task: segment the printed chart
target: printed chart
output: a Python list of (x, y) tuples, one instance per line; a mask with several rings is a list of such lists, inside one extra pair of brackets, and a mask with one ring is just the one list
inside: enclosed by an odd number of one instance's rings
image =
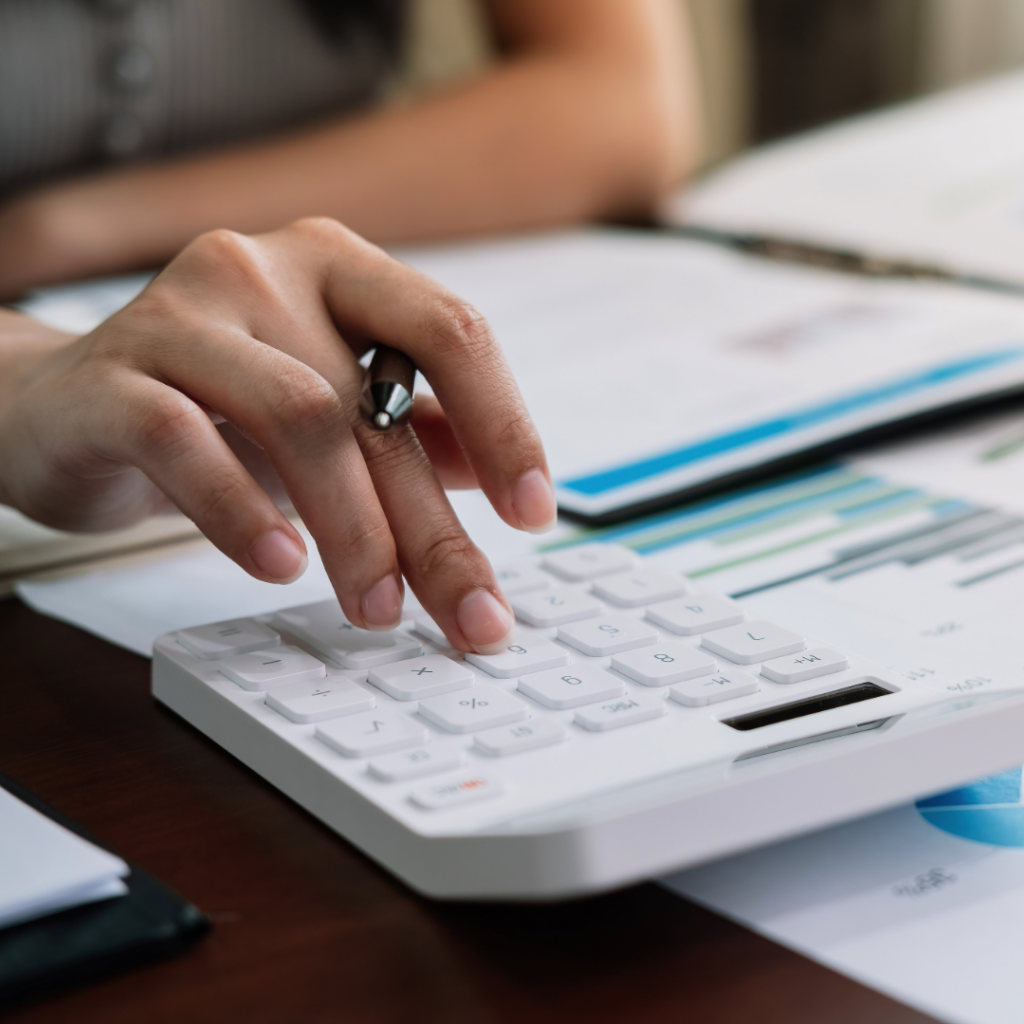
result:
[(953, 791), (917, 801), (916, 806), (926, 821), (948, 833), (980, 843), (996, 846), (1024, 848), (1024, 806), (1021, 802), (1022, 769), (1018, 767)]

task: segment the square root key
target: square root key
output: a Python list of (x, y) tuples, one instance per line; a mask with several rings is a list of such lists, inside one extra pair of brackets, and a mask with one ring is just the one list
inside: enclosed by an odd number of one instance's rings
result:
[(356, 758), (376, 755), (419, 745), (429, 740), (429, 730), (405, 712), (378, 709), (325, 722), (316, 728), (315, 736), (345, 756)]

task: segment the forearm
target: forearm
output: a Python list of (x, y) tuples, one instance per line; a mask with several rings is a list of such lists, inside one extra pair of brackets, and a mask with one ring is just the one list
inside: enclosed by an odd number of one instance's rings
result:
[(64, 185), (51, 194), (48, 217), (53, 229), (41, 228), (45, 248), (51, 259), (46, 279), (86, 276), (163, 263), (197, 234), (217, 226), (258, 233), (307, 214), (331, 215), (377, 242), (423, 240), (578, 221), (645, 210), (659, 191), (682, 174), (692, 160), (695, 147), (681, 87), (675, 106), (663, 84), (608, 70), (594, 58), (540, 54), (507, 63), (473, 84), (425, 101), (267, 143), (147, 168), (132, 168)]
[(73, 342), (74, 336), (58, 331), (30, 318), (0, 307), (0, 504), (15, 504), (8, 474), (18, 460), (18, 432), (10, 419), (16, 396), (25, 389), (47, 356)]
[(637, 106), (614, 77), (597, 68), (567, 66), (567, 61), (538, 57), (502, 68), (470, 87), (406, 108), (391, 110), (271, 145), (137, 175), (122, 182), (139, 206), (161, 192), (178, 191), (166, 221), (192, 220), (183, 236), (217, 221), (242, 230), (262, 230), (301, 214), (328, 214), (375, 241), (388, 242), (461, 235), (571, 221), (641, 210), (681, 171), (684, 160), (674, 153), (656, 153), (655, 132), (633, 115)]

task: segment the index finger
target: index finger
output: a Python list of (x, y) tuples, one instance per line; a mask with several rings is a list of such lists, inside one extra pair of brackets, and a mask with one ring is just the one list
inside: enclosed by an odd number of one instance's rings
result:
[(445, 411), (453, 431), (491, 504), (509, 525), (532, 532), (544, 532), (554, 524), (556, 505), (543, 447), (500, 346), (482, 315), (441, 285), (338, 225), (339, 236), (324, 264), (323, 294), (340, 331), (371, 337), (407, 353), (426, 376)]

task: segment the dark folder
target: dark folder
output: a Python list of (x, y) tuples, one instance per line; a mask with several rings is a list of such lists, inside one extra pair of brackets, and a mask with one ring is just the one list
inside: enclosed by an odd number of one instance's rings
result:
[[(174, 954), (200, 939), (209, 930), (209, 921), (204, 914), (158, 880), (133, 865), (125, 881), (129, 890), (126, 895), (76, 907), (0, 930), (0, 1008), (158, 958)], [(95, 838), (13, 781), (0, 774), (0, 785), (19, 799), (81, 837), (101, 847)]]

